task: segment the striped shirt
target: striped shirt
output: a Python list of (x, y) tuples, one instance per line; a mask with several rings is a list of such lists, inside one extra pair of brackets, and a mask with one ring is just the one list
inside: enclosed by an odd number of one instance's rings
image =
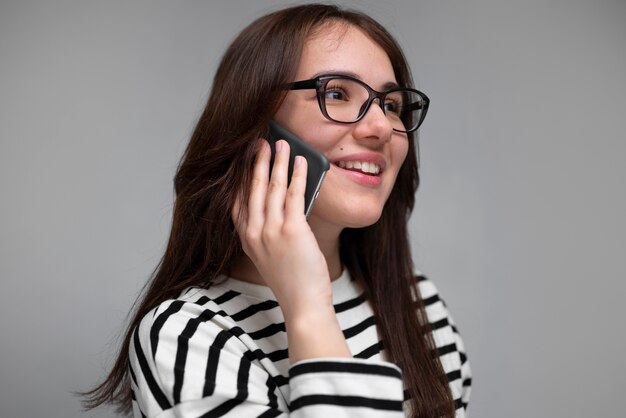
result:
[[(130, 348), (130, 369), (134, 416), (155, 418), (188, 417), (403, 417), (408, 410), (400, 368), (388, 361), (377, 331), (371, 305), (364, 298), (362, 290), (346, 271), (332, 283), (333, 301), (338, 320), (353, 355), (352, 359), (326, 358), (305, 360), (289, 365), (284, 319), (280, 308), (270, 288), (225, 277), (209, 289), (189, 288), (176, 299), (163, 302), (144, 317), (132, 336)], [(431, 281), (420, 275), (417, 279), (440, 358), (457, 408), (456, 418), (465, 418), (471, 383), (471, 373), (461, 339), (443, 301)]]

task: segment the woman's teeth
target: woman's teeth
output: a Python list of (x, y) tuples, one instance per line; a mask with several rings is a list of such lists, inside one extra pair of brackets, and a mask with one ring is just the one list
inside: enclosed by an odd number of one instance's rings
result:
[(371, 162), (351, 161), (339, 161), (337, 164), (340, 168), (358, 170), (365, 173), (370, 174), (376, 175), (380, 173), (380, 166), (376, 164)]

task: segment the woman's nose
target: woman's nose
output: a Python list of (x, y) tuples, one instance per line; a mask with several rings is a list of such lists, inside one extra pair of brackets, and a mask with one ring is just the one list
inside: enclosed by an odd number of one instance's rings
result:
[(391, 122), (387, 117), (381, 105), (380, 99), (374, 99), (370, 104), (369, 108), (361, 120), (356, 123), (355, 133), (359, 137), (374, 137), (380, 140), (388, 141), (390, 139), (393, 132), (393, 128)]

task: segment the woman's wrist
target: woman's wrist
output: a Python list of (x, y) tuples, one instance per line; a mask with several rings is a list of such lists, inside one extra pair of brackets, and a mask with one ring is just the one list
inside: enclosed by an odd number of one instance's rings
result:
[(286, 330), (288, 338), (290, 364), (306, 359), (328, 357), (343, 357), (348, 358), (352, 356), (331, 304), (330, 308), (319, 306), (313, 309), (303, 307), (285, 317)]

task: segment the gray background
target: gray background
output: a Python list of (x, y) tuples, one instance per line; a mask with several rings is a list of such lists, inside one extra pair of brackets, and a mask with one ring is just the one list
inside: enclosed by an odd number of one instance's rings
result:
[[(341, 2), (364, 9), (392, 30), (406, 50), (419, 86), (432, 97), (432, 108), (421, 131), (422, 184), (411, 228), (415, 261), (437, 283), (464, 336), (475, 375), (469, 414), (474, 417), (623, 417), (623, 393), (626, 388), (624, 316), (626, 233), (625, 153), (626, 85), (626, 1), (516, 0)], [(98, 380), (111, 361), (126, 314), (161, 255), (169, 230), (173, 196), (171, 178), (206, 97), (218, 59), (233, 36), (256, 16), (287, 2), (277, 1), (123, 1), (1, 1), (0, 14), (0, 418), (115, 416), (107, 408), (84, 414), (70, 391), (85, 389)]]

